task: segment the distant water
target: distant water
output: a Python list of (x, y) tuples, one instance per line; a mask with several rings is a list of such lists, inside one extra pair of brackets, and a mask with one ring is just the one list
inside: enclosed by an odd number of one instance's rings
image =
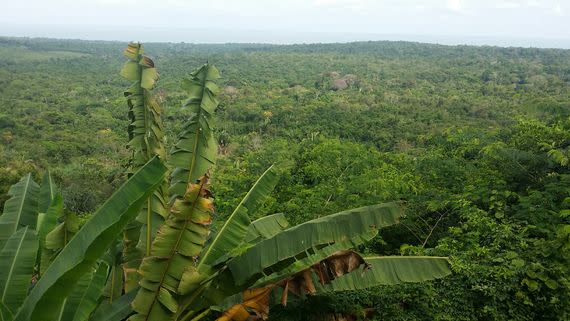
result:
[(0, 23), (0, 36), (61, 38), (66, 39), (105, 40), (155, 42), (217, 43), (260, 43), (283, 44), (308, 43), (323, 43), (361, 41), (396, 40), (443, 44), (448, 45), (486, 45), (508, 47), (564, 48), (570, 50), (570, 39), (539, 38), (506, 38), (483, 36), (410, 35), (371, 33), (366, 34), (356, 33), (298, 32), (259, 30), (185, 29), (168, 28), (95, 26), (45, 25), (7, 25)]

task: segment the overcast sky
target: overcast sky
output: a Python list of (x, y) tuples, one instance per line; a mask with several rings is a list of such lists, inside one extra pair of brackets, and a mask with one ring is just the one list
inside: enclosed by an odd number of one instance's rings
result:
[(570, 0), (280, 0), (105, 0), (3, 0), (0, 16), (0, 36), (33, 36), (117, 40), (208, 42), (305, 42), (394, 39), (470, 39), (487, 39), (504, 40), (507, 45), (513, 39), (528, 40), (531, 47), (537, 40), (545, 40), (554, 47), (559, 40), (563, 48), (570, 44)]

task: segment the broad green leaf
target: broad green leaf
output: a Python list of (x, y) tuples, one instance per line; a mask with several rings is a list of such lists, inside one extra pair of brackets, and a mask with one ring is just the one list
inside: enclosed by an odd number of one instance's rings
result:
[(43, 216), (43, 217), (39, 225), (38, 230), (38, 235), (40, 247), (40, 275), (44, 275), (43, 274), (51, 262), (54, 252), (46, 247), (46, 238), (49, 233), (57, 226), (57, 219), (63, 215), (63, 199), (61, 194), (56, 194), (52, 201), (50, 206), (45, 214), (39, 214)]
[(60, 321), (74, 321), (87, 320), (90, 314), (96, 306), (107, 276), (108, 265), (102, 261), (96, 271), (92, 269), (88, 272), (83, 274), (79, 280), (73, 285), (73, 288), (69, 295), (65, 298), (64, 302), (55, 320)]
[(91, 269), (96, 260), (110, 247), (126, 225), (135, 218), (142, 204), (148, 196), (162, 181), (166, 172), (166, 168), (158, 158), (154, 158), (138, 171), (113, 194), (83, 227), (51, 264), (43, 276), (36, 284), (15, 316), (14, 321), (35, 320), (53, 321), (52, 311), (61, 306), (63, 299), (70, 291), (72, 285), (77, 282), (82, 275)]
[(88, 272), (83, 274), (76, 283), (72, 286), (73, 288), (69, 294), (65, 299), (59, 313), (57, 315), (56, 321), (74, 321), (73, 318), (81, 300), (85, 294), (88, 287), (94, 274), (93, 269)]
[(35, 229), (36, 227), (38, 212), (38, 201), (39, 185), (32, 180), (31, 173), (25, 176), (17, 183), (10, 188), (8, 194), (12, 197), (4, 203), (3, 215), (0, 216), (0, 250), (4, 243), (21, 227), (29, 226), (30, 228)]
[(190, 184), (183, 198), (176, 198), (171, 208), (171, 214), (165, 223), (161, 227), (152, 245), (151, 255), (144, 258), (139, 270), (142, 276), (140, 283), (141, 287), (133, 303), (133, 309), (137, 313), (128, 320), (170, 320), (178, 308), (177, 293), (185, 268), (192, 266), (202, 250), (208, 234), (208, 226), (211, 222), (214, 209), (211, 195), (208, 189), (208, 177), (203, 175), (198, 184)]
[(289, 223), (283, 213), (278, 213), (263, 217), (252, 222), (248, 228), (245, 240), (248, 243), (253, 244), (259, 242), (260, 240), (267, 239), (281, 232), (289, 227)]
[(188, 184), (195, 182), (209, 170), (214, 164), (217, 151), (217, 143), (213, 135), (212, 120), (214, 112), (218, 104), (216, 96), (219, 90), (214, 82), (220, 77), (218, 70), (212, 65), (206, 64), (191, 74), (190, 79), (185, 79), (184, 84), (188, 97), (184, 107), (189, 109), (193, 114), (189, 121), (185, 124), (176, 144), (170, 155), (169, 162), (174, 169), (171, 175), (170, 193), (172, 198), (175, 195), (183, 196)]
[(261, 176), (238, 205), (222, 227), (216, 234), (205, 250), (202, 254), (199, 263), (198, 270), (202, 264), (211, 265), (219, 258), (234, 251), (243, 241), (247, 234), (250, 223), (249, 215), (254, 213), (274, 189), (279, 179), (275, 166), (271, 166)]
[(97, 308), (101, 296), (105, 285), (106, 278), (108, 273), (109, 267), (105, 262), (101, 262), (95, 273), (93, 275), (90, 281), (89, 285), (83, 295), (76, 310), (73, 319), (69, 321), (87, 321), (92, 312)]
[(95, 311), (91, 317), (89, 321), (122, 321), (132, 313), (131, 303), (135, 297), (139, 289), (134, 289), (120, 297), (116, 300), (111, 303), (105, 302), (100, 305)]
[(45, 172), (42, 182), (40, 186), (38, 204), (38, 213), (46, 213), (54, 197), (56, 196), (57, 190), (56, 186), (53, 180), (49, 171)]
[(13, 317), (13, 313), (0, 301), (0, 321), (11, 321)]
[(178, 290), (179, 294), (184, 295), (188, 294), (194, 291), (200, 287), (204, 281), (206, 281), (211, 275), (212, 271), (209, 266), (202, 265), (200, 270), (193, 266), (186, 267), (179, 284)]
[(124, 280), (123, 275), (123, 271), (120, 265), (113, 265), (110, 270), (109, 277), (107, 281), (106, 286), (104, 290), (104, 296), (106, 297), (107, 301), (111, 303), (121, 296), (123, 288), (123, 284)]
[(141, 87), (145, 88), (145, 89), (149, 90), (153, 89), (155, 83), (158, 78), (158, 74), (155, 68), (144, 68), (142, 69), (141, 82)]
[[(261, 273), (266, 269), (286, 260), (291, 262), (309, 255), (308, 250), (321, 248), (334, 243), (355, 239), (367, 232), (377, 233), (378, 229), (396, 223), (401, 214), (401, 208), (395, 203), (387, 203), (357, 208), (313, 220), (288, 229), (268, 239), (261, 241), (250, 248), (244, 253), (228, 261), (228, 266), (237, 284), (244, 284), (252, 277)], [(365, 240), (364, 239), (354, 244), (357, 245)]]
[(139, 75), (141, 66), (136, 62), (134, 61), (127, 61), (123, 66), (120, 72), (120, 75), (126, 79), (132, 81), (140, 81), (140, 77)]
[(106, 283), (103, 295), (108, 302), (111, 303), (121, 296), (123, 289), (123, 270), (121, 265), (123, 260), (122, 255), (122, 243), (117, 242), (117, 243), (110, 247), (106, 255), (102, 258), (110, 267), (110, 271)]
[(3, 302), (6, 307), (12, 311), (16, 311), (20, 306), (26, 297), (30, 286), (38, 249), (38, 241), (37, 237), (32, 229), (28, 227), (21, 228), (8, 239), (4, 247), (0, 253), (0, 302)]
[(366, 257), (365, 260), (369, 265), (369, 269), (365, 267), (342, 276), (334, 280), (329, 284), (324, 286), (323, 291), (334, 291), (355, 290), (368, 288), (380, 285), (394, 285), (406, 282), (421, 282), (444, 277), (451, 274), (448, 260), (444, 257), (429, 257), (385, 256), (383, 257)]
[(45, 240), (45, 247), (48, 249), (56, 252), (62, 249), (67, 245), (80, 229), (80, 225), (78, 217), (75, 213), (67, 212), (63, 212), (61, 216), (57, 220), (61, 222), (47, 234)]
[(44, 213), (41, 222), (38, 226), (38, 235), (40, 240), (40, 244), (44, 245), (46, 236), (57, 226), (57, 219), (63, 215), (63, 199), (61, 194), (56, 194), (51, 201), (50, 205)]
[(265, 285), (277, 282), (292, 275), (307, 269), (336, 253), (343, 250), (352, 249), (376, 236), (377, 231), (373, 230), (367, 230), (360, 234), (357, 234), (346, 240), (336, 242), (318, 249), (311, 249), (306, 256), (300, 259), (287, 262), (281, 266), (278, 265), (272, 266), (270, 270), (264, 272), (269, 274), (257, 280), (253, 286), (256, 288), (265, 286)]

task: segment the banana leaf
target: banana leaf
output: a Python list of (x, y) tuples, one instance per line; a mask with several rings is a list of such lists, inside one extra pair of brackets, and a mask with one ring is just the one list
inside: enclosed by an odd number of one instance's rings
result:
[(369, 288), (374, 286), (385, 285), (394, 285), (406, 282), (422, 282), (444, 277), (451, 274), (449, 263), (447, 258), (443, 257), (411, 256), (381, 256), (377, 257), (364, 257), (367, 266), (338, 278), (323, 287), (322, 291), (333, 291), (356, 290)]
[(31, 174), (28, 174), (10, 188), (8, 194), (12, 197), (5, 202), (3, 213), (0, 217), (0, 250), (3, 245), (19, 228), (27, 226), (33, 229), (36, 228), (38, 212), (38, 201), (39, 185), (32, 180)]
[(6, 307), (12, 311), (16, 311), (24, 301), (30, 287), (38, 250), (38, 240), (35, 232), (29, 227), (22, 227), (8, 239), (4, 247), (0, 253), (0, 300)]
[(266, 199), (275, 187), (279, 179), (275, 166), (270, 166), (255, 183), (233, 212), (219, 231), (215, 235), (212, 240), (201, 255), (198, 267), (199, 271), (201, 264), (211, 265), (219, 258), (234, 251), (243, 242), (251, 223), (249, 215), (253, 214)]
[(135, 218), (142, 204), (152, 192), (162, 181), (166, 172), (166, 168), (156, 156), (139, 170), (112, 195), (66, 246), (46, 271), (44, 275), (36, 284), (14, 317), (14, 321), (23, 321), (42, 320), (49, 321), (55, 319), (52, 312), (60, 307), (69, 292), (71, 287), (83, 274), (91, 269), (93, 265), (113, 243), (126, 225)]
[(220, 78), (219, 71), (212, 65), (206, 64), (191, 74), (189, 79), (185, 79), (183, 86), (189, 98), (183, 106), (189, 109), (193, 114), (182, 130), (174, 147), (170, 154), (169, 163), (173, 168), (169, 190), (171, 197), (177, 196), (183, 196), (189, 183), (194, 183), (201, 177), (206, 174), (214, 164), (217, 151), (217, 144), (213, 134), (213, 116), (218, 103), (216, 96), (219, 91), (215, 81)]
[(358, 236), (377, 232), (380, 228), (397, 223), (398, 219), (402, 213), (399, 205), (395, 203), (386, 203), (353, 209), (313, 220), (288, 229), (256, 244), (250, 248), (244, 253), (228, 261), (227, 264), (237, 285), (244, 284), (253, 277), (262, 273), (265, 269), (281, 263), (286, 266), (291, 262), (298, 260), (310, 255), (311, 250), (322, 248), (335, 243), (352, 240), (355, 246), (360, 244), (367, 240), (369, 236), (362, 238)]

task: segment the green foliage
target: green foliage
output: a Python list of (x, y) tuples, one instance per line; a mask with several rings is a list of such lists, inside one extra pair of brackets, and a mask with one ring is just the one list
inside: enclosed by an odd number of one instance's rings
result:
[[(120, 75), (133, 83), (124, 94), (127, 99), (129, 119), (130, 123), (127, 130), (129, 138), (128, 146), (132, 154), (129, 160), (129, 172), (134, 172), (140, 168), (152, 158), (156, 156), (162, 159), (166, 159), (166, 147), (160, 106), (151, 91), (158, 79), (158, 73), (154, 65), (153, 60), (144, 54), (143, 45), (131, 42), (123, 53), (128, 60), (123, 66)], [(152, 241), (155, 236), (159, 226), (163, 223), (167, 215), (166, 202), (168, 202), (166, 192), (167, 186), (165, 180), (145, 203), (135, 222), (131, 222), (124, 232), (123, 245), (125, 256), (123, 267), (125, 274), (125, 291), (129, 291), (137, 286), (140, 278), (136, 270), (140, 265), (144, 255), (149, 255)]]
[(38, 211), (37, 195), (39, 192), (39, 185), (32, 180), (31, 174), (26, 175), (28, 176), (22, 178), (19, 182), (11, 187), (9, 193), (12, 197), (5, 203), (3, 215), (0, 218), (0, 249), (16, 231), (22, 227), (29, 226), (33, 229), (36, 225), (37, 221), (37, 209)]
[[(380, 228), (391, 225), (396, 223), (401, 214), (399, 207), (394, 204), (379, 204), (345, 211), (303, 223), (285, 230), (252, 246), (245, 252), (228, 261), (228, 266), (238, 286), (242, 284), (258, 274), (270, 275), (273, 272), (280, 275), (279, 270), (284, 269), (289, 273), (300, 272), (301, 268), (296, 271), (290, 271), (286, 266), (295, 264), (296, 260), (302, 259), (306, 256), (311, 257), (312, 261), (307, 267), (330, 256), (335, 252), (348, 248), (354, 248), (375, 236)], [(333, 247), (334, 251), (330, 252), (326, 251), (328, 247)], [(337, 243), (342, 243), (341, 249), (336, 247)], [(318, 253), (323, 250), (326, 254)]]
[[(569, 113), (570, 50), (457, 46), (453, 47), (399, 42), (372, 42), (368, 43), (297, 45), (292, 46), (244, 45), (147, 44), (146, 48), (162, 61), (160, 86), (151, 93), (164, 109), (164, 138), (174, 145), (196, 112), (196, 99), (189, 109), (179, 104), (195, 91), (177, 88), (197, 64), (215, 63), (225, 76), (219, 83), (221, 100), (215, 113), (217, 120), (209, 146), (218, 147), (217, 162), (211, 176), (216, 212), (211, 229), (218, 232), (262, 173), (276, 161), (281, 182), (255, 213), (247, 212), (251, 222), (272, 213), (284, 213), (278, 220), (294, 225), (354, 207), (402, 199), (406, 216), (358, 249), (370, 255), (427, 255), (450, 256), (454, 274), (434, 282), (391, 286), (319, 296), (272, 311), (271, 319), (299, 320), (330, 312), (360, 315), (362, 309), (375, 308), (377, 319), (404, 320), (494, 320), (569, 319), (568, 261), (570, 245), (568, 148), (570, 139)], [(6, 203), (8, 188), (30, 171), (37, 180), (49, 165), (53, 179), (61, 183), (65, 212), (84, 220), (118, 187), (125, 175), (120, 169), (132, 153), (124, 149), (132, 119), (126, 114), (121, 90), (129, 85), (114, 74), (122, 67), (121, 43), (0, 38), (0, 155), (0, 203)], [(128, 297), (119, 297), (95, 315), (118, 320), (127, 317)], [(249, 235), (242, 250), (285, 229), (278, 222), (266, 231)], [(358, 83), (343, 90), (331, 91), (334, 79), (356, 74)], [(54, 51), (74, 52), (70, 55), (52, 56)], [(0, 305), (0, 315), (10, 315), (8, 311)]]
[(32, 229), (26, 226), (20, 229), (11, 236), (4, 245), (0, 254), (0, 292), (1, 294), (0, 299), (7, 309), (11, 311), (16, 312), (26, 297), (29, 285), (34, 269), (34, 265), (38, 247), (38, 239)]
[(93, 216), (81, 230), (63, 249), (33, 288), (20, 308), (14, 316), (14, 321), (34, 320), (40, 318), (48, 320), (57, 315), (58, 309), (65, 300), (66, 294), (70, 293), (73, 284), (79, 280), (92, 266), (95, 261), (100, 258), (126, 225), (133, 220), (145, 199), (162, 180), (167, 170), (156, 157), (131, 177)]
[(219, 72), (214, 66), (206, 64), (191, 74), (190, 79), (184, 79), (183, 87), (188, 97), (184, 104), (191, 116), (184, 126), (170, 155), (170, 162), (174, 168), (172, 174), (169, 192), (173, 195), (183, 196), (187, 185), (194, 182), (209, 171), (215, 162), (217, 148), (213, 131), (213, 116), (218, 103), (216, 95), (220, 90), (214, 81), (221, 77)]
[(413, 256), (415, 257), (389, 256), (382, 257), (367, 257), (366, 261), (370, 266), (371, 271), (367, 272), (365, 267), (360, 271), (345, 275), (335, 280), (329, 285), (324, 286), (327, 290), (336, 291), (358, 290), (370, 288), (371, 284), (378, 285), (397, 285), (407, 282), (421, 282), (443, 277), (451, 273), (448, 267), (448, 262), (447, 258), (428, 257)]
[(210, 244), (201, 255), (200, 265), (212, 265), (220, 258), (235, 250), (241, 246), (248, 233), (250, 226), (257, 226), (250, 222), (248, 213), (255, 213), (257, 209), (266, 199), (274, 189), (279, 179), (275, 166), (272, 166), (265, 171), (238, 205), (222, 227), (211, 240)]

